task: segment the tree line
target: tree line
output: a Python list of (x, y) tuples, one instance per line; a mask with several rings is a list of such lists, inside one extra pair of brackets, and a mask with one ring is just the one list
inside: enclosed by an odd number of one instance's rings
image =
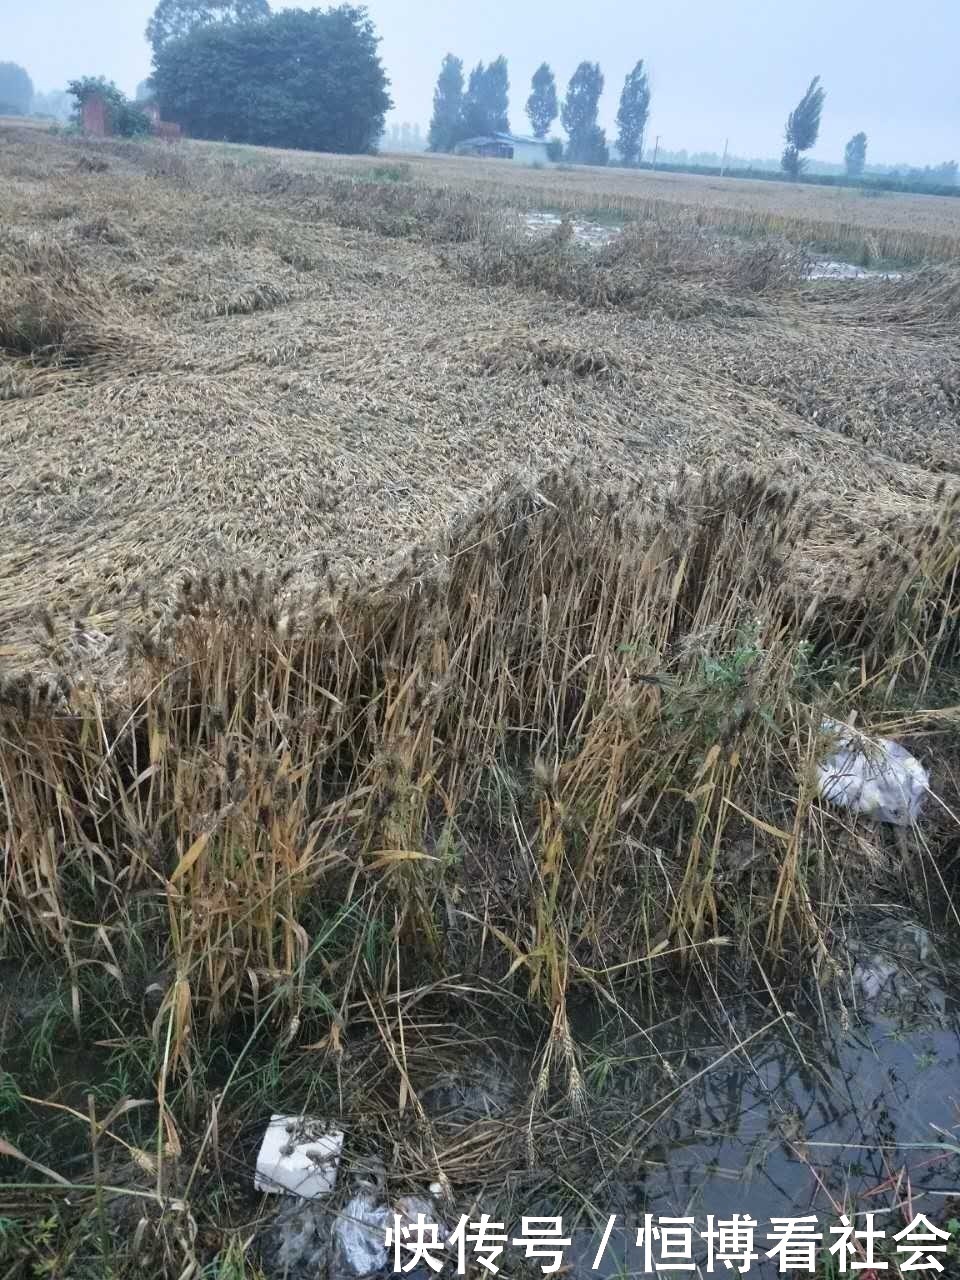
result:
[[(449, 152), (469, 138), (509, 132), (509, 84), (506, 58), (501, 55), (487, 66), (478, 62), (465, 82), (463, 60), (449, 52), (443, 60), (434, 93), (427, 147), (433, 152)], [(598, 122), (599, 103), (604, 89), (604, 77), (599, 64), (583, 60), (568, 81), (565, 98), (560, 103), (554, 72), (546, 61), (534, 73), (525, 109), (534, 137), (546, 140), (558, 116), (567, 135), (566, 145), (560, 138), (551, 137), (547, 148), (551, 158), (586, 164), (606, 164), (610, 158), (606, 132)], [(641, 158), (651, 98), (649, 81), (641, 59), (625, 79), (617, 117), (618, 133), (616, 145), (623, 165), (636, 165)]]
[[(384, 118), (391, 105), (388, 81), (377, 52), (379, 39), (364, 7), (344, 3), (329, 9), (271, 11), (268, 0), (159, 0), (145, 32), (154, 56), (151, 77), (137, 88), (137, 100), (156, 99), (164, 119), (177, 122), (193, 137), (306, 149), (357, 152), (375, 150), (384, 134)], [(524, 108), (535, 138), (547, 140), (549, 157), (584, 164), (608, 164), (611, 150), (598, 116), (605, 79), (598, 63), (582, 61), (571, 76), (561, 102), (554, 72), (546, 61), (534, 73)], [(509, 132), (509, 81), (507, 59), (502, 55), (486, 65), (479, 61), (466, 76), (462, 59), (447, 53), (437, 78), (428, 141), (431, 151), (451, 151), (468, 138)], [(616, 118), (618, 163), (629, 167), (642, 164), (652, 96), (649, 80), (642, 58), (624, 79)], [(797, 180), (807, 171), (807, 154), (817, 141), (826, 93), (816, 75), (785, 123), (781, 170)], [(64, 118), (69, 100), (64, 92), (37, 94), (26, 70), (14, 62), (0, 62), (0, 115), (39, 113)], [(88, 76), (70, 83), (78, 122), (83, 99), (93, 92), (103, 93), (115, 132), (131, 135), (147, 131), (147, 119), (109, 80)], [(958, 177), (955, 161), (938, 166), (888, 171), (908, 184), (954, 186)], [(866, 170), (868, 138), (861, 130), (847, 141), (844, 172), (852, 180), (862, 179)], [(551, 135), (558, 117), (568, 138)], [(417, 144), (401, 133), (399, 143), (412, 150)]]
[[(542, 63), (533, 74), (525, 109), (534, 137), (546, 140), (558, 116), (569, 140), (551, 137), (548, 146), (548, 158), (592, 165), (609, 164), (610, 148), (597, 116), (605, 79), (598, 63), (582, 61), (571, 76), (563, 103), (559, 100), (555, 75), (548, 62)], [(463, 60), (449, 52), (444, 58), (434, 92), (428, 150), (448, 153), (468, 138), (509, 132), (508, 64), (502, 55), (487, 67), (478, 62), (465, 85)], [(625, 78), (616, 119), (619, 163), (630, 168), (641, 164), (651, 101), (650, 81), (641, 58)], [(786, 176), (797, 181), (807, 169), (806, 155), (817, 141), (826, 93), (816, 75), (785, 123), (781, 169)], [(854, 134), (845, 147), (844, 168), (849, 179), (860, 180), (865, 173), (868, 141), (865, 131)], [(907, 180), (951, 185), (958, 179), (955, 161), (932, 168), (908, 170)]]

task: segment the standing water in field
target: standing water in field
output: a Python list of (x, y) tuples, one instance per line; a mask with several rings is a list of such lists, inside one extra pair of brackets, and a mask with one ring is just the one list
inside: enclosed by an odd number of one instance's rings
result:
[[(898, 272), (867, 268), (848, 262), (835, 260), (823, 255), (812, 255), (806, 271), (806, 278), (810, 280), (852, 281), (875, 280), (901, 280), (902, 274)], [(574, 242), (593, 249), (601, 249), (612, 242), (625, 229), (623, 224), (614, 222), (602, 224), (588, 219), (570, 218)], [(554, 212), (539, 210), (528, 210), (523, 215), (523, 225), (532, 236), (539, 237), (556, 230), (563, 222), (562, 216)]]
[[(656, 1025), (638, 1020), (614, 1049), (613, 1034), (625, 1030), (622, 1019), (610, 1018), (588, 1039), (587, 1073), (605, 1082), (596, 1106), (620, 1111), (621, 1120), (607, 1136), (623, 1153), (609, 1164), (606, 1184), (577, 1188), (599, 1214), (599, 1225), (575, 1232), (574, 1247), (581, 1275), (643, 1272), (644, 1259), (635, 1237), (644, 1215), (693, 1219), (694, 1259), (703, 1265), (707, 1256), (699, 1236), (711, 1214), (717, 1222), (741, 1214), (756, 1219), (757, 1274), (779, 1274), (778, 1260), (764, 1257), (771, 1219), (815, 1214), (827, 1248), (842, 1214), (876, 1213), (876, 1226), (892, 1237), (917, 1212), (940, 1224), (955, 1213), (960, 1193), (960, 1016), (956, 956), (948, 960), (931, 934), (907, 914), (877, 916), (850, 945), (847, 967), (837, 986), (841, 998), (813, 992), (805, 1014), (786, 1013), (764, 987), (711, 1001), (664, 1000)], [(618, 1217), (598, 1269), (592, 1269), (611, 1214)], [(651, 1088), (651, 1069), (657, 1061), (666, 1074)], [(586, 1037), (589, 1020), (575, 1034)]]

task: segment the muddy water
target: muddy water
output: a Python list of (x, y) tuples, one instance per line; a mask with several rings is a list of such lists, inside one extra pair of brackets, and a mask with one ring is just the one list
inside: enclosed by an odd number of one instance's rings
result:
[[(760, 984), (750, 991), (710, 993), (710, 976), (695, 974), (687, 992), (659, 993), (657, 1014), (638, 1008), (600, 1019), (595, 1006), (569, 1009), (590, 1092), (604, 1177), (592, 1186), (570, 1189), (589, 1210), (565, 1225), (573, 1243), (564, 1256), (572, 1276), (613, 1278), (644, 1273), (645, 1259), (635, 1237), (645, 1215), (693, 1219), (691, 1259), (705, 1265), (707, 1252), (701, 1236), (710, 1214), (717, 1222), (746, 1214), (756, 1221), (754, 1275), (779, 1275), (778, 1261), (765, 1258), (771, 1219), (814, 1214), (826, 1234), (844, 1209), (853, 1216), (875, 1211), (877, 1228), (893, 1233), (904, 1226), (898, 1202), (943, 1223), (960, 1193), (960, 958), (950, 934), (932, 935), (907, 915), (874, 914), (849, 944), (846, 973), (838, 983), (790, 1002)], [(82, 1050), (59, 1056), (60, 1100), (83, 1110), (85, 1090), (110, 1069), (107, 1058)], [(21, 977), (7, 989), (7, 1027), (14, 1000), (19, 1023), (28, 1023), (43, 992), (30, 990)], [(443, 1103), (457, 1111), (487, 1113), (497, 1085), (485, 1080), (476, 1100), (462, 1090)], [(522, 1206), (523, 1213), (553, 1213), (548, 1192), (546, 1204)], [(4, 1048), (11, 1071), (17, 1042), (8, 1035)], [(82, 1157), (63, 1151), (65, 1174)], [(26, 1061), (17, 1064), (21, 1084), (32, 1074)], [(601, 1248), (610, 1215), (615, 1219)]]
[(903, 277), (901, 273), (861, 267), (851, 263), (818, 257), (811, 262), (806, 277), (812, 280), (822, 279), (837, 280), (864, 280), (868, 279), (899, 280)]
[[(574, 241), (592, 248), (600, 248), (609, 243), (624, 229), (621, 224), (602, 225), (582, 219), (572, 219), (571, 223)], [(532, 236), (543, 236), (557, 229), (562, 223), (561, 216), (551, 212), (535, 210), (526, 212), (523, 219), (524, 225)]]
[[(636, 1229), (643, 1217), (691, 1217), (695, 1221), (693, 1257), (702, 1264), (707, 1258), (698, 1234), (712, 1214), (718, 1221), (739, 1214), (755, 1218), (758, 1258), (752, 1269), (761, 1276), (779, 1274), (779, 1261), (765, 1258), (770, 1219), (815, 1214), (825, 1236), (845, 1209), (852, 1216), (875, 1211), (877, 1228), (893, 1234), (905, 1225), (898, 1201), (940, 1223), (953, 1212), (960, 1189), (960, 1014), (955, 957), (945, 961), (933, 938), (917, 925), (890, 918), (876, 921), (855, 946), (843, 1000), (814, 997), (805, 1013), (780, 1019), (767, 991), (683, 1009), (650, 1033), (653, 1044), (677, 1073), (676, 1095), (661, 1087), (670, 1104), (651, 1129), (625, 1121), (621, 1137), (633, 1136), (642, 1150), (642, 1175), (627, 1203), (597, 1205), (604, 1224), (615, 1211), (618, 1218), (599, 1266), (593, 1270), (602, 1235), (578, 1231), (574, 1244), (578, 1273), (611, 1276), (644, 1271), (644, 1254), (636, 1246)], [(614, 1083), (629, 1107), (629, 1084)]]
[[(901, 273), (867, 268), (848, 262), (831, 259), (825, 256), (816, 256), (811, 260), (805, 278), (812, 280), (898, 280), (902, 278)], [(623, 229), (622, 224), (601, 224), (581, 219), (572, 219), (573, 241), (591, 248), (599, 249), (610, 243)], [(559, 227), (562, 220), (560, 215), (548, 211), (532, 210), (525, 213), (523, 217), (524, 225), (531, 236), (543, 236)]]

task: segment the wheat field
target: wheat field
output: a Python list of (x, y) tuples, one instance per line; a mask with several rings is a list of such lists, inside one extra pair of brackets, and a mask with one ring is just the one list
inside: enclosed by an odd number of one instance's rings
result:
[[(114, 1274), (196, 1275), (218, 1249), (248, 1265), (250, 1194), (237, 1170), (249, 1154), (249, 1119), (284, 1100), (338, 1114), (357, 1143), (395, 1152), (391, 1177), (471, 1197), (480, 1183), (559, 1160), (592, 1103), (567, 1005), (588, 998), (628, 1020), (627, 997), (655, 1001), (673, 980), (707, 991), (759, 976), (786, 1003), (796, 978), (843, 1003), (843, 933), (866, 896), (941, 895), (950, 927), (957, 923), (951, 879), (960, 804), (958, 637), (960, 538), (957, 231), (951, 202), (900, 199), (854, 213), (797, 188), (768, 210), (746, 189), (608, 174), (510, 174), (481, 163), (313, 158), (215, 147), (86, 142), (4, 130), (0, 190), (0, 923), (7, 958), (54, 975), (60, 1004), (33, 1039), (31, 1078), (49, 1040), (73, 1035), (109, 1050), (113, 1085), (83, 1108), (15, 1081), (18, 1153), (49, 1171), (57, 1156), (30, 1106), (73, 1109), (101, 1153), (56, 1229), (59, 1256), (100, 1260), (114, 1235)], [(931, 765), (934, 797), (922, 826), (897, 836), (819, 804), (813, 779), (825, 717), (855, 714), (871, 732), (894, 734)], [(451, 1132), (432, 1127), (417, 1093), (458, 1037), (509, 1019), (537, 1046), (528, 1093), (506, 1121)], [(923, 265), (894, 280), (808, 280), (805, 226), (854, 226)], [(618, 209), (626, 227), (600, 251), (578, 245), (569, 225), (533, 240), (519, 212), (532, 206)], [(64, 1190), (9, 1178), (1, 1189), (21, 1216)], [(618, 1158), (597, 1112), (590, 1138), (604, 1174)]]
[[(887, 258), (921, 261), (926, 257), (956, 258), (960, 252), (960, 210), (957, 199), (777, 181), (712, 177), (691, 174), (565, 166), (547, 170), (517, 166), (508, 161), (492, 160), (481, 165), (467, 157), (406, 153), (382, 157), (312, 156), (263, 148), (276, 162), (301, 172), (368, 173), (392, 164), (408, 168), (410, 180), (425, 187), (477, 192), (517, 206), (671, 219), (681, 213), (747, 235), (781, 234), (832, 247), (866, 263)], [(219, 148), (223, 156), (249, 154), (250, 148), (225, 144)]]

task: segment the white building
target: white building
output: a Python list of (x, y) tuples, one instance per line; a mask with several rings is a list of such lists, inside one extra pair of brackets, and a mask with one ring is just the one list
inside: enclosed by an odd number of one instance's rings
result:
[(497, 133), (490, 135), (471, 138), (464, 140), (455, 147), (455, 154), (468, 155), (486, 158), (498, 158), (511, 160), (515, 163), (528, 166), (535, 165), (549, 166), (551, 162), (548, 156), (546, 140), (503, 133)]

